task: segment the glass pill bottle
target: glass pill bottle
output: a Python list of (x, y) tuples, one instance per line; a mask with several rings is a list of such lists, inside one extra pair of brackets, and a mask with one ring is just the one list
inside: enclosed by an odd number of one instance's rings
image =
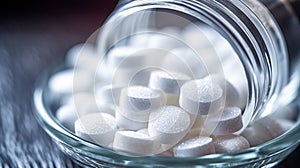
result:
[[(243, 106), (244, 110), (243, 117), (245, 126), (258, 116), (266, 116), (277, 108), (288, 104), (297, 97), (300, 80), (300, 44), (299, 46), (300, 37), (299, 12), (297, 15), (296, 10), (299, 6), (299, 1), (277, 0), (187, 0), (137, 0), (133, 1), (129, 0), (120, 1), (120, 2), (103, 27), (99, 36), (99, 50), (104, 54), (108, 52), (112, 47), (123, 45), (127, 46), (132, 45), (142, 48), (147, 47), (157, 49), (156, 51), (149, 51), (149, 54), (157, 55), (153, 62), (160, 62), (163, 56), (179, 48), (188, 48), (199, 55), (207, 55), (212, 58), (201, 58), (203, 63), (205, 73), (199, 74), (192, 72), (197, 78), (201, 78), (213, 74), (217, 72), (224, 76), (243, 93)], [(214, 51), (203, 49), (208, 41), (214, 49)], [(201, 29), (202, 36), (197, 37), (197, 35), (192, 33), (196, 29)], [(159, 35), (166, 37), (155, 41), (153, 37)], [(171, 43), (175, 45), (168, 45)]]

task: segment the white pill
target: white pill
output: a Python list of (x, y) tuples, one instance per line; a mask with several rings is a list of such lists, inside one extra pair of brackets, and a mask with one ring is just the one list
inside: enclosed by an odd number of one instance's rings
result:
[(159, 91), (154, 90), (150, 88), (142, 86), (130, 86), (130, 87), (122, 89), (120, 97), (120, 104), (119, 106), (121, 110), (120, 111), (124, 116), (132, 120), (139, 122), (146, 122), (148, 121), (150, 112), (158, 108), (162, 105), (164, 104), (165, 100), (164, 95)]
[(101, 104), (99, 105), (96, 101), (94, 95), (90, 92), (78, 92), (76, 93), (75, 93), (71, 96), (69, 98), (65, 103), (66, 105), (68, 104), (73, 105), (75, 109), (78, 116), (81, 116), (89, 113), (102, 112), (110, 114), (114, 116), (116, 106), (115, 106), (108, 104)]
[(214, 144), (213, 143), (212, 138), (208, 137), (201, 136), (185, 141), (173, 148), (173, 152), (175, 157), (190, 157), (201, 156), (210, 154), (214, 154), (215, 152)]
[(66, 59), (65, 61), (67, 66), (72, 67), (87, 69), (95, 69), (97, 66), (100, 59), (96, 51), (95, 46), (92, 46), (94, 45), (87, 43), (83, 43), (85, 44), (78, 44), (74, 46), (67, 52)]
[(239, 59), (239, 57), (235, 58), (235, 56), (231, 56), (227, 61), (222, 61), (222, 68), (225, 79), (234, 86), (234, 87), (238, 92), (240, 96), (241, 102), (242, 107), (245, 107), (247, 103), (248, 95), (248, 80), (243, 65)]
[(71, 69), (67, 69), (69, 70), (64, 70), (57, 73), (52, 76), (49, 81), (49, 88), (51, 92), (59, 94), (71, 94), (74, 90), (74, 92), (87, 91), (92, 89), (93, 79), (92, 74), (86, 71), (77, 70), (75, 71)]
[(163, 144), (169, 144), (173, 145), (179, 142), (187, 133), (190, 126), (191, 122), (189, 115), (184, 110), (179, 107), (173, 106), (163, 106), (158, 109), (154, 111), (150, 114), (148, 127), (149, 135), (154, 138), (158, 141)]
[(149, 83), (149, 87), (153, 89), (160, 90), (164, 92), (169, 94), (173, 94), (178, 95), (180, 90), (180, 87), (186, 82), (192, 79), (191, 78), (191, 77), (185, 74), (180, 72), (171, 71), (155, 70), (157, 71), (152, 71), (150, 76)]
[(252, 125), (260, 125), (267, 129), (269, 133), (270, 133), (273, 138), (277, 137), (284, 133), (284, 131), (280, 124), (279, 125), (279, 121), (274, 118), (270, 116), (269, 116), (256, 120), (254, 124)]
[(180, 142), (183, 142), (188, 140), (191, 139), (201, 136), (206, 136), (206, 137), (210, 136), (210, 134), (206, 132), (203, 128), (193, 128), (191, 129), (190, 129), (188, 133), (186, 135)]
[(151, 155), (155, 153), (156, 153), (156, 149), (158, 149), (158, 145), (154, 140), (154, 139), (144, 134), (132, 131), (117, 131), (113, 142), (113, 147), (114, 149), (132, 153), (136, 154), (145, 155)]
[(76, 71), (76, 73), (71, 69), (67, 69), (69, 70), (64, 70), (57, 73), (53, 75), (50, 79), (48, 83), (48, 86), (50, 91), (50, 95), (49, 95), (52, 99), (52, 100), (58, 104), (64, 104), (68, 102), (73, 92), (89, 91), (91, 90), (93, 83), (93, 82), (90, 77), (91, 75), (85, 71)]
[(166, 27), (164, 28), (159, 30), (155, 29), (149, 30), (135, 34), (135, 35), (130, 37), (130, 45), (137, 47), (146, 48), (159, 48), (167, 50), (170, 49), (175, 48), (181, 44), (180, 40), (181, 38), (180, 30), (176, 27)]
[[(130, 49), (129, 47), (129, 51), (121, 51), (119, 52), (124, 52), (119, 54), (121, 56), (114, 56), (109, 57), (107, 63), (110, 67), (112, 73), (111, 74), (113, 81), (113, 83), (117, 84), (136, 85), (148, 85), (149, 73), (148, 69), (153, 69), (159, 67), (161, 63), (156, 60), (160, 59), (166, 55), (167, 51), (162, 51), (164, 50), (149, 48), (151, 49), (131, 49), (133, 50), (137, 50), (136, 52), (130, 53)], [(117, 50), (121, 50), (123, 49), (119, 49)], [(126, 54), (123, 53), (125, 52)], [(118, 58), (113, 58), (116, 57)]]
[(208, 80), (198, 79), (200, 80), (194, 80), (187, 82), (181, 87), (180, 92), (179, 103), (182, 108), (188, 112), (195, 115), (205, 115), (216, 112), (222, 107), (224, 103), (223, 96), (223, 92), (221, 88), (216, 84)]
[(71, 94), (73, 90), (73, 79), (74, 71), (71, 69), (67, 70), (61, 71), (53, 75), (50, 79), (48, 84), (49, 86), (49, 88), (52, 93), (63, 94)]
[(249, 126), (251, 127), (248, 127), (243, 131), (241, 135), (247, 139), (251, 147), (259, 145), (264, 143), (272, 139), (272, 137), (268, 131), (264, 128), (260, 126), (253, 126), (255, 127)]
[(93, 114), (88, 114), (79, 118), (75, 123), (75, 133), (80, 137), (88, 140), (92, 140), (98, 144), (104, 146), (108, 146), (112, 141), (113, 143), (115, 133), (117, 128), (117, 125), (114, 117), (108, 114), (104, 113), (91, 113)]
[[(139, 121), (133, 117), (132, 118), (130, 117), (135, 115), (131, 114), (133, 115), (124, 114), (124, 112), (121, 112), (119, 108), (117, 108), (115, 114), (116, 119), (117, 123), (119, 129), (124, 130), (138, 130), (142, 129), (147, 128), (148, 122), (149, 121)], [(146, 118), (148, 117), (143, 117)]]
[(192, 23), (185, 28), (183, 32), (183, 38), (186, 43), (192, 47), (196, 49), (200, 48), (205, 48), (213, 46), (214, 43), (216, 42), (218, 33), (211, 28), (207, 26), (202, 24)]
[(215, 136), (213, 137), (213, 141), (215, 148), (216, 153), (229, 153), (234, 152), (245, 149), (249, 148), (250, 146), (249, 142), (244, 137), (232, 134), (227, 134), (229, 135), (225, 135)]
[(120, 105), (119, 104), (119, 100), (121, 91), (124, 87), (123, 85), (111, 84), (112, 85), (107, 85), (96, 89), (96, 93), (95, 95), (97, 102), (99, 105), (108, 104), (116, 106)]
[(222, 76), (218, 74), (213, 74), (206, 77), (205, 78), (206, 80), (210, 80), (213, 82), (218, 84), (222, 89), (225, 96), (225, 104), (227, 107), (231, 107), (233, 106), (238, 107), (242, 109), (244, 108), (244, 103), (241, 101), (245, 98), (241, 98), (241, 96), (235, 87)]
[(141, 50), (140, 48), (120, 46), (121, 47), (116, 47), (114, 48), (110, 51), (109, 52), (107, 56), (107, 64), (114, 69), (119, 68), (130, 68), (138, 66), (141, 66), (145, 64), (146, 58), (147, 57), (146, 53)]
[(78, 116), (76, 112), (76, 108), (72, 105), (68, 104), (66, 105), (64, 105), (59, 108), (58, 109), (56, 113), (56, 117), (62, 125), (66, 127), (68, 129), (74, 132), (74, 124), (75, 122), (78, 118)]
[(276, 120), (271, 117), (268, 116), (257, 120), (255, 121), (248, 127), (243, 131), (241, 135), (247, 139), (249, 142), (251, 147), (252, 146), (256, 146), (266, 142), (284, 133), (284, 129)]
[(207, 118), (204, 124), (205, 129), (209, 132), (212, 131), (213, 134), (218, 135), (222, 135), (236, 132), (238, 131), (243, 127), (243, 123), (241, 114), (241, 110), (237, 107), (227, 107), (219, 114), (212, 117)]

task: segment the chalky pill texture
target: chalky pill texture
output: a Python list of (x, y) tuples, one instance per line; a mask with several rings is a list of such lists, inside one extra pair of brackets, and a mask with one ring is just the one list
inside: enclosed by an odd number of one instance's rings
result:
[(194, 138), (183, 142), (177, 146), (173, 148), (174, 156), (181, 157), (186, 157), (201, 156), (209, 154), (214, 154), (215, 152), (215, 148), (212, 141), (212, 138), (208, 137), (199, 136), (199, 137)]
[[(248, 88), (242, 65), (236, 65), (240, 59), (232, 50), (227, 50), (230, 45), (225, 39), (220, 39), (207, 26), (196, 26), (192, 24), (182, 28), (168, 27), (134, 35), (128, 39), (110, 48), (105, 55), (98, 56), (95, 48), (91, 45), (86, 45), (84, 49), (80, 51), (80, 44), (69, 50), (66, 60), (67, 66), (73, 68), (59, 72), (52, 76), (48, 83), (53, 99), (61, 101), (55, 117), (67, 128), (73, 131), (79, 137), (106, 147), (132, 155), (164, 155), (176, 157), (197, 157), (217, 153), (227, 153), (239, 151), (265, 142), (279, 136), (293, 126), (293, 121), (283, 119), (290, 119), (296, 116), (287, 115), (285, 107), (277, 111), (282, 115), (275, 115), (270, 118), (262, 118), (255, 121), (244, 130), (242, 127), (248, 125), (245, 114), (247, 106)], [(99, 72), (93, 72), (101, 59)], [(234, 61), (233, 57), (237, 57)]]
[(116, 122), (113, 116), (110, 115), (105, 113), (93, 113), (80, 117), (75, 123), (75, 134), (83, 138), (87, 138), (90, 139), (100, 145), (107, 146), (113, 141), (117, 126)]
[(125, 88), (121, 91), (118, 117), (119, 119), (123, 118), (127, 120), (129, 120), (135, 123), (143, 123), (147, 125), (148, 120), (151, 112), (152, 111), (158, 108), (162, 105), (164, 104), (164, 96), (161, 92), (142, 86), (131, 86), (127, 88)]
[(132, 153), (144, 155), (148, 155), (156, 153), (155, 149), (156, 150), (158, 149), (158, 145), (154, 140), (154, 139), (147, 135), (142, 133), (131, 131), (120, 131), (116, 132), (115, 138), (113, 142), (113, 148), (119, 150), (126, 151)]
[(213, 138), (213, 142), (214, 144), (216, 153), (228, 153), (235, 152), (240, 150), (249, 148), (250, 146), (250, 145), (247, 139), (244, 138), (244, 137), (232, 134), (229, 134), (225, 135), (216, 136)]
[(150, 114), (149, 121), (148, 131), (150, 136), (155, 138), (155, 139), (163, 144), (175, 144), (179, 142), (186, 134), (190, 126), (191, 122), (189, 115), (182, 109), (180, 107), (172, 106), (163, 106)]
[(224, 111), (218, 116), (210, 118), (212, 119), (207, 119), (207, 127), (212, 127), (213, 129), (213, 134), (217, 135), (221, 135), (233, 133), (239, 131), (243, 126), (242, 120), (241, 111), (239, 108), (235, 107), (227, 107), (229, 108), (225, 108)]
[(163, 95), (159, 92), (153, 90), (149, 88), (142, 86), (132, 86), (122, 90), (120, 100), (120, 105), (123, 109), (127, 110), (136, 111), (143, 111), (148, 110), (159, 107), (161, 104), (163, 100)]
[(213, 113), (219, 110), (219, 108), (223, 106), (223, 92), (221, 88), (216, 84), (215, 84), (208, 80), (198, 79), (200, 80), (193, 80), (185, 83), (181, 88), (180, 93), (180, 97), (179, 102), (181, 107), (188, 112), (195, 115), (206, 115), (209, 113)]

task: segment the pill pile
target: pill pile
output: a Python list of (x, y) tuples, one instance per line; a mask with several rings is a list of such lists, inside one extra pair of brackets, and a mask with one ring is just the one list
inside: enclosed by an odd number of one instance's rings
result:
[[(58, 72), (51, 77), (48, 84), (51, 95), (59, 106), (56, 112), (57, 119), (68, 129), (80, 137), (104, 147), (137, 155), (164, 155), (178, 157), (189, 157), (220, 153), (228, 153), (237, 151), (264, 143), (282, 134), (294, 125), (293, 120), (285, 115), (286, 108), (279, 109), (274, 115), (261, 118), (248, 125), (243, 117), (248, 95), (247, 86), (242, 79), (243, 72), (239, 72), (238, 66), (236, 72), (231, 72), (232, 64), (228, 55), (236, 55), (233, 51), (219, 52), (218, 48), (229, 45), (204, 26), (200, 31), (189, 26), (182, 30), (171, 27), (163, 30), (184, 39), (186, 44), (196, 48), (192, 50), (188, 47), (183, 47), (177, 40), (173, 41), (161, 34), (136, 36), (130, 38), (129, 44), (111, 48), (104, 59), (99, 59), (95, 48), (92, 44), (77, 45), (70, 49), (66, 57), (66, 65), (69, 69)], [(143, 38), (149, 37), (148, 41)]]

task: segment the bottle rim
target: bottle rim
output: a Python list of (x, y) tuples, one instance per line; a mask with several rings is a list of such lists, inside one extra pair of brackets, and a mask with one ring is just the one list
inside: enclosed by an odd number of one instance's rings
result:
[[(248, 124), (252, 120), (259, 116), (268, 114), (272, 111), (265, 109), (272, 109), (279, 93), (287, 82), (288, 68), (287, 51), (283, 36), (278, 25), (275, 20), (262, 4), (252, 0), (242, 1), (217, 1), (195, 0), (190, 1), (168, 0), (158, 0), (156, 1), (148, 0), (142, 1), (134, 1), (120, 5), (116, 11), (111, 15), (107, 22), (108, 28), (104, 27), (104, 31), (110, 31), (107, 29), (116, 30), (110, 26), (134, 13), (145, 10), (162, 9), (173, 10), (177, 12), (181, 12), (186, 15), (189, 15), (203, 22), (213, 28), (227, 39), (238, 54), (244, 68), (246, 77), (248, 80), (248, 99), (244, 114), (244, 123)], [(109, 36), (102, 36), (100, 43), (107, 43)]]

